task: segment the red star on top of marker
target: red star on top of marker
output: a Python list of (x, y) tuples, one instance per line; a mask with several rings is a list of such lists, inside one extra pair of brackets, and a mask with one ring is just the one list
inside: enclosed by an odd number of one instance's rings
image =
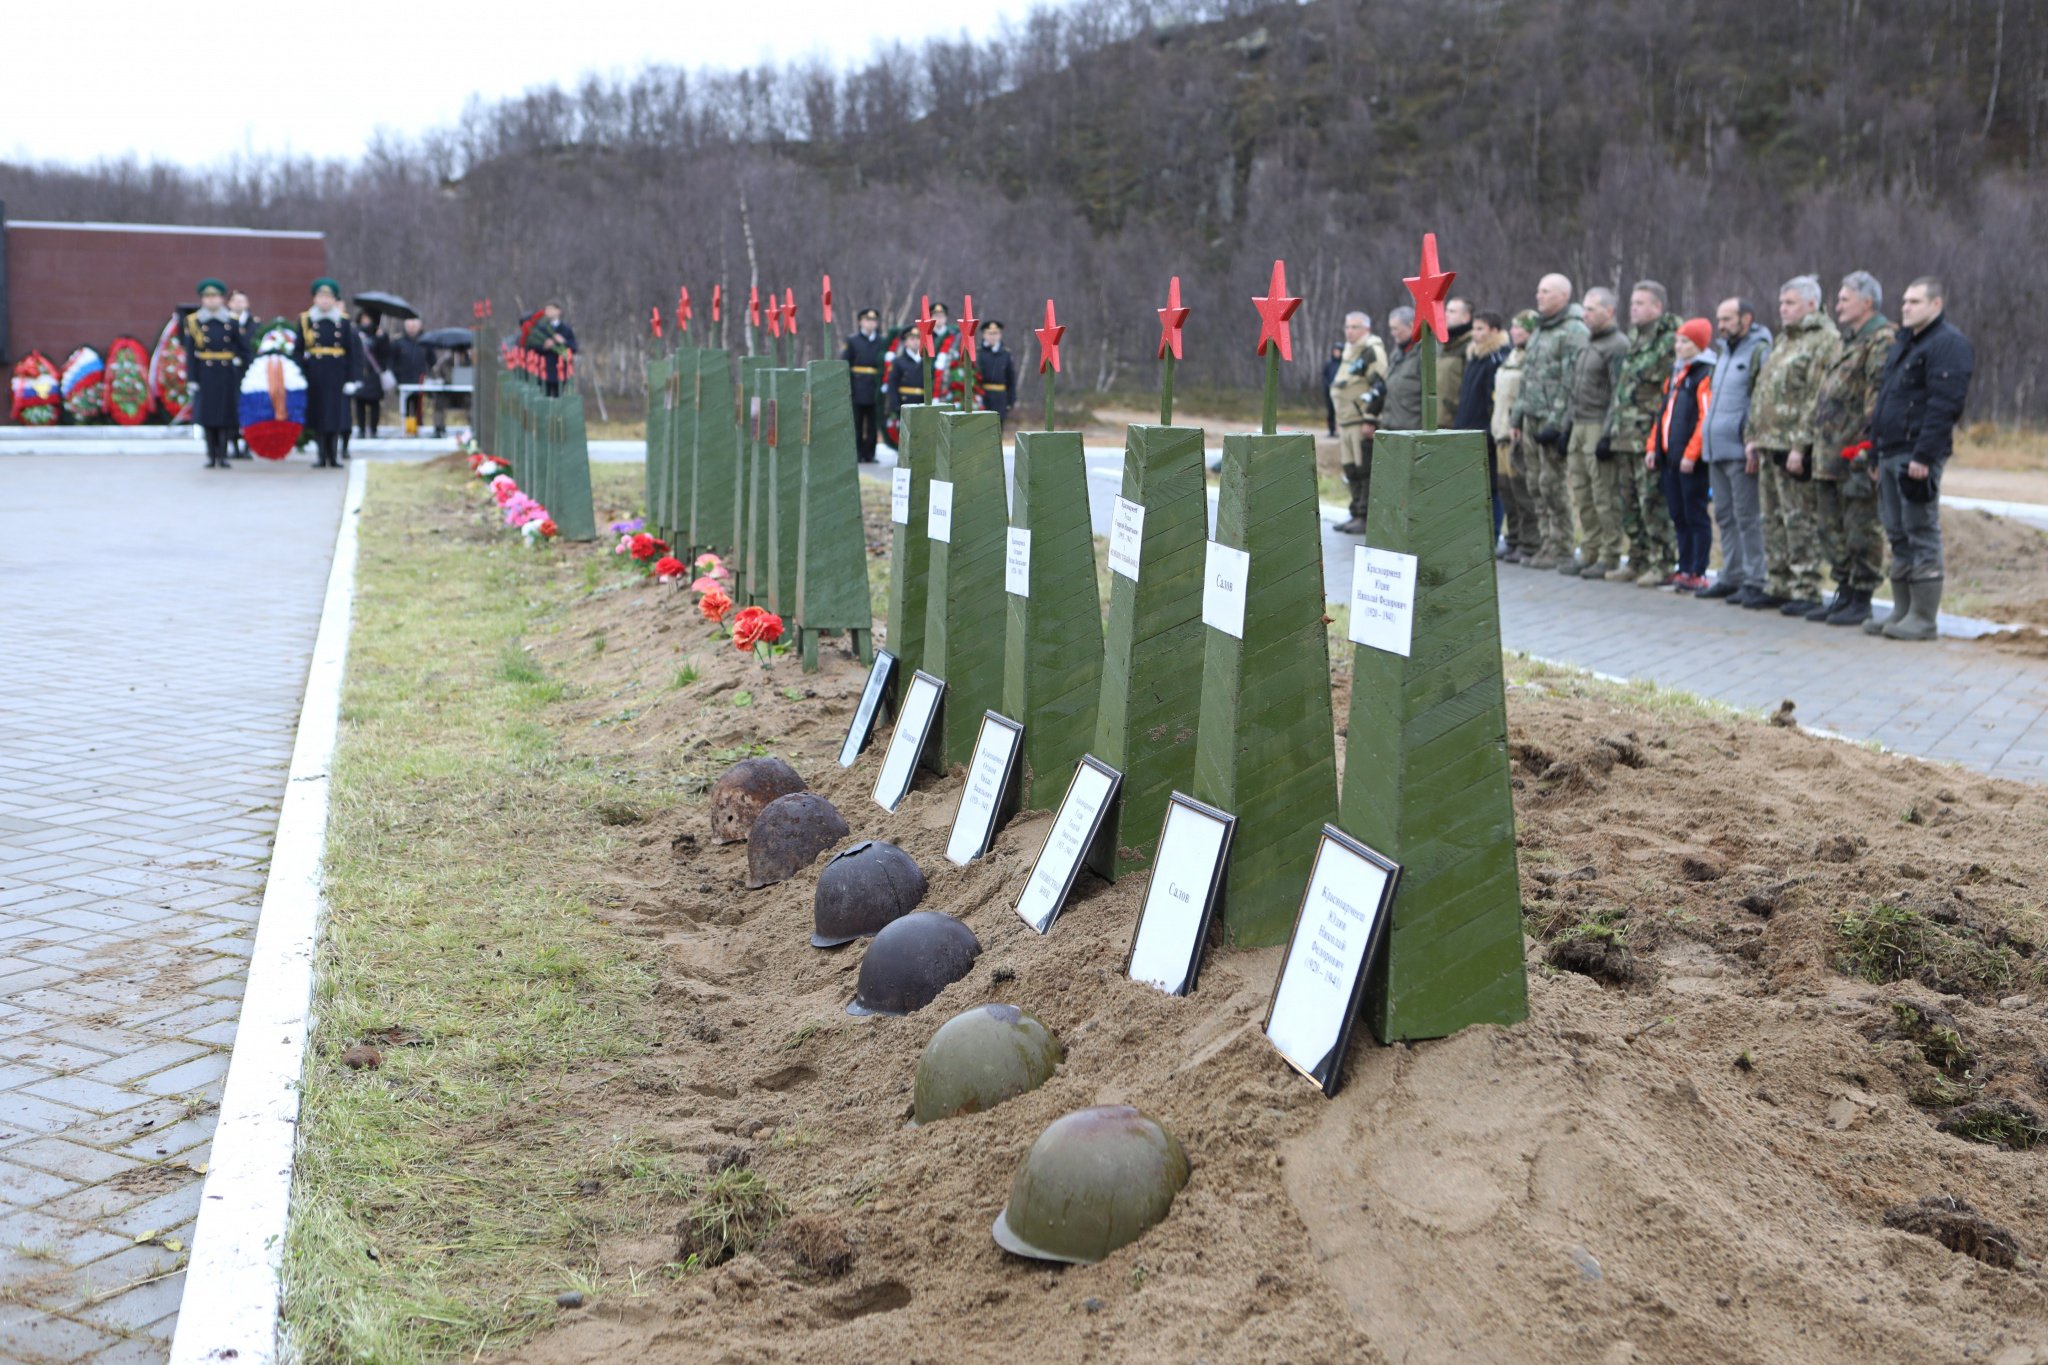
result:
[(759, 293), (758, 286), (750, 286), (749, 307), (750, 324), (758, 328), (762, 322)]
[(687, 286), (679, 286), (679, 291), (676, 315), (680, 330), (687, 332), (692, 313), (690, 296)]
[(1269, 343), (1277, 344), (1282, 359), (1291, 362), (1291, 332), (1289, 321), (1304, 300), (1297, 297), (1287, 297), (1284, 262), (1276, 259), (1267, 296), (1252, 299), (1261, 317), (1261, 328), (1255, 353), (1264, 356)]
[(935, 324), (931, 311), (929, 296), (921, 296), (921, 311), (916, 327), (920, 342), (920, 350), (922, 355), (927, 357), (931, 356)]
[(714, 283), (711, 298), (711, 321), (718, 324), (722, 319), (722, 284)]
[(1177, 360), (1184, 358), (1182, 331), (1191, 310), (1180, 305), (1180, 277), (1174, 276), (1170, 282), (1167, 307), (1156, 310), (1160, 319), (1161, 331), (1157, 357), (1163, 359), (1170, 353)]
[(784, 329), (790, 336), (794, 337), (796, 332), (796, 308), (794, 297), (793, 287), (786, 287), (784, 301), (782, 307)]
[(833, 293), (829, 273), (822, 276), (821, 304), (822, 308), (822, 322), (829, 327), (833, 321)]
[(765, 312), (767, 329), (771, 336), (779, 339), (782, 333), (781, 312), (771, 291)]
[(660, 310), (658, 306), (652, 306), (650, 310), (650, 319), (653, 336), (659, 340), (662, 335), (662, 319)]
[(1404, 278), (1404, 283), (1414, 298), (1418, 322), (1429, 326), (1440, 344), (1448, 344), (1448, 329), (1445, 308), (1445, 300), (1456, 273), (1440, 271), (1435, 234), (1427, 232), (1424, 236), (1418, 277)]
[(1066, 328), (1056, 322), (1054, 300), (1048, 298), (1046, 302), (1046, 315), (1045, 326), (1033, 330), (1042, 351), (1040, 370), (1042, 374), (1049, 366), (1056, 374), (1061, 368), (1058, 349)]
[(976, 332), (978, 320), (974, 317), (972, 295), (965, 295), (960, 324), (960, 334), (963, 344), (965, 357), (970, 364), (976, 363), (978, 359), (978, 345)]

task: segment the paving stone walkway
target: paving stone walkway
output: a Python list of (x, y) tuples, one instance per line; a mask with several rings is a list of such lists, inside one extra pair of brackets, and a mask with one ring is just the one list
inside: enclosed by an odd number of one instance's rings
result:
[(345, 472), (239, 462), (228, 472), (207, 471), (197, 450), (184, 459), (71, 454), (0, 457), (0, 1358), (0, 1362), (161, 1361), (167, 1356), (219, 1096), (343, 496)]

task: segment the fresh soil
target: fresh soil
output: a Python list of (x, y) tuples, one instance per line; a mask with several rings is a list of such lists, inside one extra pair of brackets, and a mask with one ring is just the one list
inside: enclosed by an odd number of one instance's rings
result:
[[(674, 811), (605, 813), (628, 839), (615, 862), (560, 870), (660, 972), (654, 1049), (587, 1094), (590, 1121), (664, 1146), (745, 1201), (746, 1218), (706, 1235), (720, 1209), (680, 1201), (661, 1227), (599, 1241), (595, 1258), (613, 1281), (638, 1272), (639, 1295), (575, 1299), (554, 1328), (502, 1358), (541, 1365), (629, 1361), (1088, 1360), (1771, 1362), (1980, 1360), (2048, 1365), (2048, 1180), (2026, 1116), (2048, 1109), (2047, 792), (1545, 670), (1510, 688), (1509, 714), (1531, 996), (1527, 1022), (1387, 1048), (1360, 1029), (1340, 1095), (1327, 1100), (1281, 1062), (1259, 1029), (1281, 953), (1211, 948), (1195, 995), (1171, 999), (1120, 975), (1145, 879), (1083, 883), (1048, 937), (1033, 935), (1011, 910), (1051, 820), (1041, 811), (1012, 819), (989, 855), (963, 870), (942, 857), (961, 778), (923, 779), (894, 816), (869, 799), (887, 733), (848, 771), (834, 757), (865, 674), (836, 641), (812, 676), (788, 655), (767, 672), (712, 637), (678, 592), (651, 586), (588, 596), (535, 652), (568, 686), (549, 723), (575, 752), (696, 795)], [(807, 944), (818, 862), (782, 884), (748, 892), (746, 846), (713, 843), (704, 792), (733, 760), (780, 755), (846, 816), (853, 839), (889, 838), (915, 856), (932, 883), (924, 907), (962, 916), (984, 948), (973, 972), (903, 1019), (848, 1016), (862, 945), (820, 952)], [(1001, 1253), (988, 1232), (1037, 1133), (1065, 1111), (1112, 1101), (1136, 1104), (1179, 1135), (1195, 1171), (1164, 1222), (1096, 1267), (1054, 1267)], [(1032, 1009), (1064, 1044), (1066, 1063), (1044, 1087), (983, 1113), (910, 1128), (910, 1084), (920, 1050), (944, 1019), (988, 1000)], [(688, 660), (699, 676), (626, 714), (619, 699)], [(1998, 1101), (1994, 1124), (1940, 1132), (1942, 1121)]]
[(1950, 508), (1942, 512), (1946, 582), (1945, 608), (1961, 613), (1995, 621), (2048, 628), (2048, 533), (2021, 522), (1977, 511)]

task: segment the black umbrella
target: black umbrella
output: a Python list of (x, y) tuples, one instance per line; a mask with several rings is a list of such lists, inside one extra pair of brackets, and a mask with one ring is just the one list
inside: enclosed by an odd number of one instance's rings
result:
[(356, 295), (353, 301), (356, 308), (368, 311), (381, 317), (388, 316), (404, 319), (419, 317), (418, 312), (407, 302), (394, 294), (378, 291), (369, 291)]
[(445, 327), (424, 333), (418, 340), (431, 347), (446, 349), (470, 348), (475, 344), (472, 329), (460, 327)]

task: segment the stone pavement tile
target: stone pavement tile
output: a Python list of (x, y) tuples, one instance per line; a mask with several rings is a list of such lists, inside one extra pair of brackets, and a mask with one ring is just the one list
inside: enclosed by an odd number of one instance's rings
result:
[(214, 1052), (193, 1059), (183, 1064), (146, 1077), (136, 1083), (137, 1088), (159, 1096), (181, 1095), (197, 1091), (218, 1081), (226, 1072), (230, 1054), (226, 1052)]
[(83, 1265), (119, 1250), (132, 1242), (132, 1234), (126, 1238), (101, 1230), (46, 1215), (34, 1210), (0, 1213), (0, 1244), (26, 1250), (33, 1255), (47, 1257), (52, 1263), (73, 1266)]
[(167, 1349), (164, 1342), (152, 1336), (124, 1338), (91, 1356), (89, 1365), (163, 1365)]
[(78, 1187), (74, 1181), (17, 1164), (0, 1156), (0, 1205), (9, 1205), (18, 1208), (34, 1207), (75, 1191)]
[(177, 1188), (126, 1209), (100, 1222), (100, 1227), (133, 1240), (148, 1233), (162, 1233), (166, 1235), (195, 1219), (199, 1208), (204, 1183), (195, 1177)]
[(184, 1272), (142, 1282), (80, 1310), (74, 1315), (79, 1319), (118, 1332), (147, 1332), (150, 1325), (176, 1313), (185, 1280)]
[[(86, 1078), (81, 1073), (57, 1076), (23, 1087), (18, 1093), (34, 1096), (102, 1116), (123, 1114), (148, 1102), (151, 1096)], [(177, 1092), (156, 1090), (149, 1093), (159, 1095)]]
[(115, 1085), (126, 1084), (189, 1061), (209, 1051), (205, 1046), (181, 1040), (153, 1042), (116, 1055), (109, 1060), (79, 1073), (79, 1077)]
[(43, 1138), (8, 1148), (5, 1154), (7, 1160), (40, 1169), (62, 1173), (88, 1185), (109, 1179), (142, 1164), (136, 1160), (58, 1138)]
[(25, 1307), (0, 1304), (0, 1360), (28, 1365), (61, 1365), (95, 1356), (123, 1343), (120, 1337), (99, 1327), (36, 1312)]
[(0, 1094), (0, 1137), (16, 1134), (36, 1135), (59, 1133), (89, 1120), (90, 1116), (80, 1111), (17, 1091)]
[(133, 1139), (117, 1148), (122, 1153), (146, 1159), (182, 1157), (211, 1140), (216, 1118), (210, 1108), (204, 1112), (174, 1123), (169, 1123)]

